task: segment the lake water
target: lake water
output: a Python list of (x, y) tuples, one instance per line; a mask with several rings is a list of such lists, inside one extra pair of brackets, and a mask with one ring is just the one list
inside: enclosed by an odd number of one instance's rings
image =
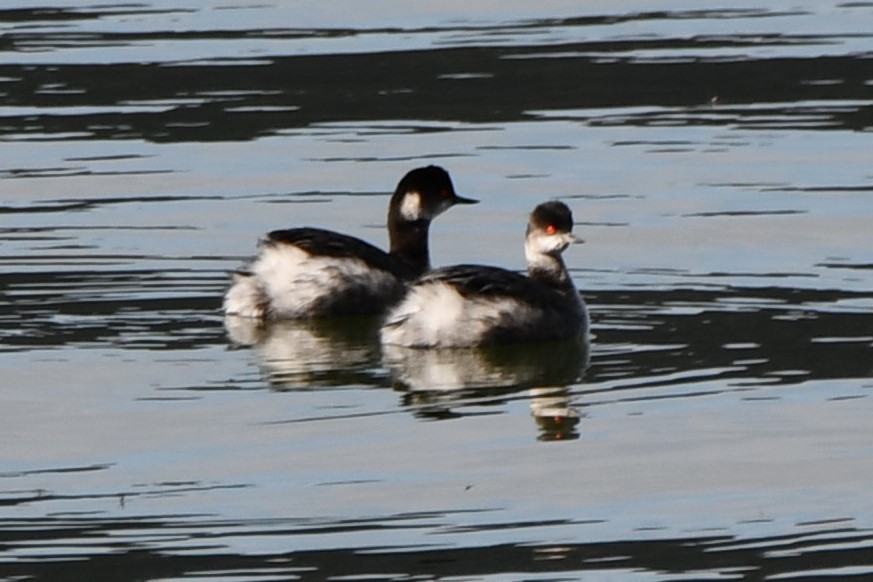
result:
[[(398, 1), (310, 3), (150, 0), (134, 3), (5, 0), (0, 21), (0, 580), (837, 580), (873, 578), (873, 3), (865, 1), (720, 2), (442, 2), (426, 7)], [(228, 274), (253, 254), (258, 236), (275, 228), (315, 224), (384, 244), (387, 197), (405, 171), (430, 162), (448, 168), (459, 192), (482, 202), (446, 212), (430, 231), (433, 264), (478, 262), (522, 270), (525, 214), (543, 199), (567, 201), (584, 242), (564, 255), (593, 315), (591, 351), (530, 346), (485, 352), (381, 352), (368, 321), (285, 324), (259, 330), (222, 318), (219, 309)]]

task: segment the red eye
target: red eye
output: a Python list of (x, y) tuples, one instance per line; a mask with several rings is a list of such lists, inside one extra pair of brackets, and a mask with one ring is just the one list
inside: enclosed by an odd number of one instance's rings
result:
[(440, 194), (442, 198), (449, 198), (450, 196), (450, 192), (448, 189), (444, 189), (440, 191)]
[(553, 225), (548, 225), (545, 230), (545, 232), (549, 235), (553, 235), (557, 232), (557, 228)]

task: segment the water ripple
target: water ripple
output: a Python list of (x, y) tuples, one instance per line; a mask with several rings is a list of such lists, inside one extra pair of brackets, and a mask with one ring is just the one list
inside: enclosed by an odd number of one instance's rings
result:
[[(317, 580), (352, 577), (384, 580), (505, 577), (524, 572), (563, 577), (617, 576), (629, 580), (648, 580), (669, 572), (671, 579), (710, 577), (746, 580), (785, 579), (811, 575), (819, 579), (846, 579), (873, 571), (869, 549), (873, 541), (872, 531), (843, 524), (812, 526), (796, 525), (788, 535), (747, 537), (723, 531), (678, 536), (636, 535), (636, 539), (552, 544), (502, 543), (439, 548), (441, 535), (487, 533), (507, 530), (517, 533), (551, 527), (585, 531), (600, 520), (569, 520), (495, 523), (472, 526), (448, 526), (448, 520), (465, 520), (464, 512), (428, 512), (353, 520), (282, 519), (239, 521), (215, 520), (202, 516), (167, 516), (116, 518), (61, 516), (27, 520), (3, 519), (0, 525), (8, 555), (0, 567), (8, 578), (24, 575), (38, 580), (93, 579), (108, 571), (136, 573), (137, 579), (173, 579), (207, 577), (216, 580), (300, 579)], [(324, 538), (324, 549), (284, 550), (249, 553), (232, 549), (247, 540), (275, 540), (267, 545), (308, 546), (314, 537)], [(429, 531), (434, 535), (431, 544), (382, 545), (377, 541), (390, 531), (399, 537)], [(341, 540), (349, 534), (368, 534), (375, 540), (373, 544), (347, 546), (325, 543), (330, 538)]]

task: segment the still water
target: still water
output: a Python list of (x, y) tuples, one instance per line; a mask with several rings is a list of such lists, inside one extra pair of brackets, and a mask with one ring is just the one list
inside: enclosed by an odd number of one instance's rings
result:
[[(139, 3), (5, 0), (0, 24), (0, 580), (815, 580), (873, 578), (873, 59), (873, 3), (830, 0), (683, 2), (445, 2), (426, 7), (397, 1), (312, 3), (145, 0)], [(564, 254), (593, 316), (590, 350), (542, 345), (446, 353), (379, 350), (370, 320), (285, 324), (262, 329), (222, 318), (219, 308), (228, 273), (252, 255), (259, 235), (274, 228), (318, 224), (384, 245), (387, 197), (405, 171), (430, 162), (448, 168), (460, 193), (483, 202), (448, 211), (431, 229), (433, 263), (481, 262), (521, 270), (525, 214), (540, 201), (556, 198), (571, 204), (584, 242)]]

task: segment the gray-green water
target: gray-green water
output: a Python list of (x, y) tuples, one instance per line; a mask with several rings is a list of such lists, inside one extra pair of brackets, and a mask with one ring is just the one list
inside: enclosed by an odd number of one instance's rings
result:
[[(0, 15), (0, 580), (483, 580), (837, 580), (873, 577), (873, 403), (873, 147), (873, 4), (866, 2), (633, 2), (441, 3), (430, 8), (397, 2), (315, 4), (154, 1), (131, 4), (10, 1)], [(449, 211), (432, 228), (433, 263), (479, 262), (521, 269), (525, 214), (539, 201), (558, 197), (572, 206), (584, 243), (565, 255), (594, 319), (590, 354), (542, 347), (484, 353), (381, 353), (367, 321), (252, 329), (225, 323), (218, 310), (228, 273), (252, 254), (259, 235), (280, 226), (319, 225), (385, 245), (384, 216), (389, 193), (406, 170), (431, 162), (448, 168), (459, 192), (483, 202)]]

